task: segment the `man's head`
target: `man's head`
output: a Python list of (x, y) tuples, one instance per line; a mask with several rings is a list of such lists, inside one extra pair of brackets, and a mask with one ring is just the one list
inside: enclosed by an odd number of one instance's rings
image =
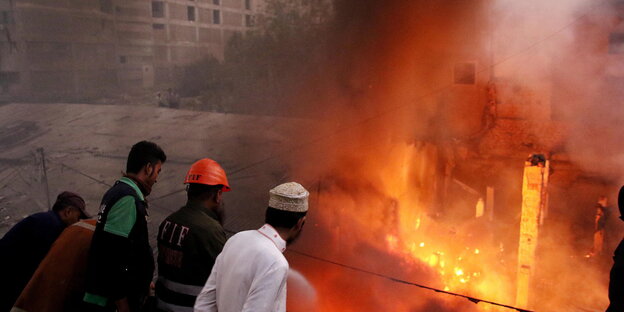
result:
[(61, 219), (66, 225), (70, 225), (77, 222), (81, 219), (90, 218), (86, 212), (86, 207), (84, 199), (77, 194), (70, 192), (66, 191), (59, 194), (52, 208), (52, 210), (58, 214)]
[(597, 201), (597, 205), (598, 204), (602, 207), (607, 207), (608, 205), (608, 200), (606, 196), (605, 195), (600, 195)]
[(301, 184), (294, 182), (290, 182), (279, 185), (270, 190), (269, 204), (266, 213), (265, 222), (275, 228), (286, 232), (286, 237), (282, 237), (290, 244), (295, 241), (300, 235), (305, 222), (308, 206), (308, 201), (309, 193)]
[(223, 213), (222, 206), (222, 193), (227, 192), (231, 190), (224, 169), (215, 161), (209, 158), (205, 158), (197, 161), (193, 164), (187, 173), (184, 184), (187, 184), (187, 197), (189, 202), (196, 202), (201, 204), (208, 209), (215, 210), (221, 219)]
[(151, 187), (156, 183), (163, 163), (165, 162), (167, 158), (163, 150), (155, 143), (147, 141), (142, 141), (133, 145), (128, 156), (126, 168), (126, 173), (135, 177), (143, 183), (146, 189), (147, 196), (151, 190)]

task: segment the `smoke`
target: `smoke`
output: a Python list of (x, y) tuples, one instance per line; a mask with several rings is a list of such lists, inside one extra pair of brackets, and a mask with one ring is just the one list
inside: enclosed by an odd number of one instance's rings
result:
[[(295, 90), (289, 101), (319, 120), (316, 127), (297, 139), (312, 143), (294, 157), (292, 176), (307, 178), (318, 199), (310, 215), (312, 222), (299, 246), (324, 257), (389, 276), (393, 276), (513, 305), (515, 294), (516, 254), (518, 237), (522, 159), (531, 152), (544, 152), (554, 163), (550, 216), (541, 233), (532, 303), (547, 310), (567, 310), (572, 305), (603, 308), (606, 301), (605, 268), (609, 263), (592, 263), (582, 257), (588, 249), (588, 239), (576, 240), (581, 235), (591, 236), (594, 196), (613, 190), (606, 180), (620, 178), (622, 151), (617, 142), (622, 130), (617, 126), (624, 114), (617, 106), (623, 94), (616, 88), (620, 67), (616, 57), (609, 54), (609, 35), (620, 23), (618, 3), (582, 0), (560, 1), (339, 1), (335, 2), (335, 18), (327, 29), (326, 55), (309, 58), (319, 61), (311, 72), (302, 74), (304, 88)], [(323, 311), (376, 310), (413, 311), (476, 310), (447, 298), (409, 287), (401, 288), (378, 277), (362, 275), (292, 256), (295, 266), (299, 265), (317, 289)], [(473, 218), (472, 208), (488, 185), (497, 188), (495, 224)], [(457, 67), (465, 64), (475, 67), (474, 86), (457, 83)], [(488, 122), (488, 101), (497, 101), (498, 119)], [(443, 177), (454, 177), (473, 190), (468, 191)], [(584, 292), (582, 298), (568, 298), (573, 288)], [(496, 86), (495, 100), (486, 87), (490, 83)], [(585, 177), (603, 177), (602, 183)], [(443, 197), (435, 195), (447, 187)], [(492, 159), (501, 154), (506, 160)]]

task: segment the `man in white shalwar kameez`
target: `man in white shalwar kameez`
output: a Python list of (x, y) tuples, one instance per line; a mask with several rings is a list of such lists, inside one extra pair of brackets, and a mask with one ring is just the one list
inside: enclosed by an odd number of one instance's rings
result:
[(270, 197), (264, 225), (260, 229), (240, 232), (231, 237), (226, 243), (221, 254), (217, 258), (206, 284), (196, 299), (194, 311), (201, 312), (286, 312), (286, 284), (289, 267), (288, 263), (283, 254), (287, 246), (299, 236), (303, 227), (308, 207), (308, 191), (302, 186), (294, 181), (280, 185), (270, 190)]

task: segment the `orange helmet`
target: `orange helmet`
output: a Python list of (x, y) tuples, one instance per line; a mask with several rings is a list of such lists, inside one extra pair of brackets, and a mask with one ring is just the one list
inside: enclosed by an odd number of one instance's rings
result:
[(224, 169), (215, 161), (206, 157), (195, 162), (190, 168), (185, 178), (184, 184), (193, 183), (209, 185), (223, 185), (223, 191), (226, 192), (231, 190)]

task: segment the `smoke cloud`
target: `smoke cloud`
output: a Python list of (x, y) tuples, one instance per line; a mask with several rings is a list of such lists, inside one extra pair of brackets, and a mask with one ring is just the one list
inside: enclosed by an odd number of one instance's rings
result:
[[(565, 1), (356, 1), (342, 0), (335, 3), (335, 18), (327, 29), (327, 51), (313, 71), (302, 73), (305, 87), (294, 91), (289, 102), (319, 119), (315, 129), (307, 129), (301, 142), (308, 143), (294, 158), (292, 176), (307, 177), (318, 201), (310, 217), (314, 225), (308, 227), (299, 248), (318, 251), (317, 255), (375, 272), (513, 305), (515, 296), (516, 257), (521, 199), (522, 162), (528, 153), (541, 152), (553, 160), (550, 216), (542, 229), (531, 305), (544, 310), (569, 310), (571, 306), (605, 308), (608, 261), (595, 264), (583, 257), (591, 243), (594, 196), (614, 193), (613, 182), (621, 177), (622, 150), (616, 142), (623, 130), (616, 126), (624, 117), (617, 106), (622, 96), (614, 83), (621, 74), (618, 56), (610, 54), (610, 36), (622, 22), (620, 3), (581, 0)], [(367, 276), (292, 255), (290, 260), (315, 284), (323, 311), (436, 311), (482, 309), (482, 305), (471, 305), (414, 288), (398, 286), (374, 276)], [(497, 186), (495, 222), (474, 219), (473, 207), (488, 185)], [(446, 198), (435, 198), (446, 171), (473, 190), (449, 191)], [(457, 83), (457, 64), (475, 64), (474, 87)], [(495, 122), (488, 121), (488, 105), (494, 96), (498, 111)], [(585, 294), (580, 298), (568, 298), (573, 288)], [(491, 159), (492, 155), (504, 155), (507, 160)], [(454, 272), (453, 279), (441, 272)], [(493, 97), (488, 85), (496, 87)], [(617, 234), (609, 244), (617, 243)]]

